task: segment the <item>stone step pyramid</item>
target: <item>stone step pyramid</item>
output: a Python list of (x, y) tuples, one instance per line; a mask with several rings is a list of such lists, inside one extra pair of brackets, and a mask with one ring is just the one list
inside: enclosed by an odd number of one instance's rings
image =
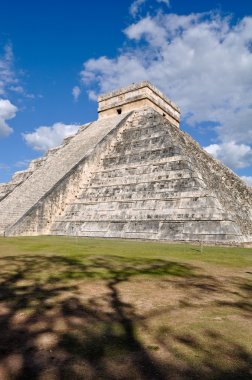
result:
[(88, 157), (94, 148), (125, 118), (125, 115), (118, 115), (109, 119), (100, 120), (90, 124), (81, 129), (72, 139), (67, 139), (61, 148), (55, 150), (53, 154), (49, 155), (27, 179), (24, 175), (24, 180), (9, 193), (9, 195), (4, 197), (0, 203), (0, 233), (4, 233), (8, 234), (8, 230), (20, 222), (20, 219), (26, 217), (27, 213), (35, 206), (38, 206), (39, 202), (43, 202), (43, 199), (61, 183), (65, 177), (70, 175), (78, 166), (81, 160)]
[(73, 137), (67, 139), (64, 143), (33, 166), (32, 170), (28, 168), (29, 176), (22, 174), (23, 181), (10, 190), (0, 202), (0, 231), (6, 235), (27, 235), (48, 234), (116, 238), (147, 239), (165, 241), (200, 241), (217, 244), (248, 244), (252, 242), (252, 192), (239, 177), (204, 151), (191, 137), (179, 129), (179, 108), (147, 81), (105, 95), (99, 98), (99, 120), (85, 126)]

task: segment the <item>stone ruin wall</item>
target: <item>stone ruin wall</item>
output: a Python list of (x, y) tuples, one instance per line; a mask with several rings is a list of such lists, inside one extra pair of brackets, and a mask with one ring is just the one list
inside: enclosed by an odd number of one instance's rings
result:
[(209, 189), (213, 191), (219, 199), (224, 208), (233, 215), (235, 221), (240, 227), (242, 232), (246, 235), (252, 235), (252, 188), (246, 185), (243, 180), (239, 178), (236, 174), (219, 161), (215, 159), (203, 149), (200, 146), (190, 135), (182, 131), (178, 134), (175, 128), (174, 132), (177, 139), (178, 143), (184, 143), (186, 148), (186, 153), (193, 158), (193, 164), (200, 172)]
[(1, 183), (0, 186), (0, 202), (11, 193), (14, 189), (20, 185), (25, 181), (38, 169), (42, 166), (47, 159), (52, 157), (61, 147), (68, 143), (71, 138), (72, 137), (69, 137), (65, 138), (60, 146), (50, 149), (49, 149), (43, 157), (40, 157), (31, 161), (27, 169), (25, 170), (15, 172), (10, 181), (6, 183)]
[[(157, 131), (166, 130), (165, 146), (156, 146), (160, 152), (154, 161), (162, 165), (167, 154), (170, 162), (174, 158), (175, 162), (182, 158), (192, 173), (189, 177), (185, 176), (186, 171), (180, 175), (173, 177), (175, 173), (168, 171), (167, 194), (161, 193), (163, 172), (147, 175), (139, 176), (135, 179), (129, 177), (127, 173), (116, 180), (112, 174), (111, 180), (99, 174), (94, 176), (90, 187), (86, 187), (86, 193), (82, 190), (75, 205), (67, 209), (62, 220), (59, 219), (53, 229), (56, 234), (116, 237), (133, 238), (154, 239), (165, 240), (190, 240), (209, 239), (216, 244), (215, 236), (220, 241), (231, 244), (242, 240), (240, 229), (232, 226), (237, 218), (218, 204), (218, 195), (213, 187), (208, 188), (201, 171), (208, 167), (207, 159), (214, 160), (205, 153), (197, 160), (187, 146), (188, 144), (193, 151), (202, 150), (197, 144), (190, 146), (191, 141), (186, 134), (182, 134), (177, 128), (167, 123), (165, 119), (149, 107), (148, 111), (138, 110), (133, 115), (133, 124), (129, 126), (127, 133), (121, 141), (117, 143), (105, 160), (105, 165), (100, 173), (104, 173), (109, 169), (116, 173), (129, 164), (129, 171), (132, 171), (132, 163), (135, 168), (142, 165), (151, 167), (154, 157), (151, 150), (152, 141), (160, 139), (156, 137), (147, 138), (145, 131), (153, 128)], [(100, 204), (106, 203), (106, 199), (110, 202), (124, 204), (130, 202), (134, 210), (138, 197), (142, 204), (137, 216), (132, 215), (132, 219), (123, 219), (130, 214), (122, 207), (116, 208), (112, 207), (107, 213), (100, 209)], [(147, 213), (148, 204), (160, 196), (171, 197), (175, 205), (178, 200), (178, 206), (171, 206), (171, 215), (167, 219), (166, 212), (161, 205), (164, 201), (157, 201), (155, 210), (149, 212), (148, 220), (143, 216)], [(196, 210), (185, 198), (189, 196), (195, 202), (195, 197), (201, 201), (207, 196), (206, 209), (198, 201)], [(82, 202), (90, 202), (95, 205), (82, 208)], [(122, 232), (117, 232), (116, 225), (119, 227), (124, 225)], [(245, 223), (249, 222), (247, 215), (242, 215)], [(176, 207), (186, 207), (187, 210), (177, 210)], [(141, 136), (138, 142), (136, 129)], [(134, 222), (136, 230), (132, 230)], [(131, 188), (132, 196), (128, 195)], [(212, 211), (208, 214), (209, 206)], [(181, 198), (184, 205), (180, 204)], [(190, 182), (191, 188), (187, 187)], [(244, 189), (247, 185), (243, 184)], [(242, 225), (244, 232), (244, 223)]]
[(116, 105), (115, 108), (111, 108), (106, 110), (102, 112), (100, 119), (107, 118), (114, 116), (116, 113), (116, 109), (122, 107), (124, 113), (135, 111), (137, 107), (137, 109), (143, 109), (147, 107), (149, 107), (153, 109), (164, 116), (166, 120), (177, 127), (179, 127), (179, 119), (170, 116), (170, 113), (167, 113), (167, 109), (159, 107), (159, 106), (155, 104), (149, 99), (148, 98), (144, 99), (138, 99), (136, 98), (131, 101), (126, 104), (121, 105)]
[(128, 86), (127, 89), (123, 89), (111, 92), (101, 96), (99, 96), (98, 101), (99, 101), (98, 106), (99, 119), (106, 118), (116, 115), (118, 109), (120, 109), (122, 113), (126, 113), (132, 111), (142, 108), (151, 107), (173, 124), (179, 127), (180, 115), (180, 110), (175, 103), (161, 93), (156, 87), (152, 86), (149, 82), (146, 81), (139, 84)]
[[(57, 183), (55, 185), (50, 191), (16, 223), (7, 230), (7, 234), (22, 236), (44, 234), (50, 234), (50, 228), (55, 219), (61, 215), (68, 204), (76, 198), (81, 187), (88, 186), (91, 173), (98, 168), (103, 159), (111, 148), (112, 140), (117, 140), (117, 135), (119, 136), (127, 126), (127, 120), (122, 129), (121, 127), (124, 122), (124, 118), (111, 132), (107, 134), (91, 153), (87, 156), (66, 174), (66, 176)], [(70, 138), (66, 138), (68, 143)], [(56, 149), (59, 150), (61, 146)], [(130, 115), (129, 113), (126, 117)]]

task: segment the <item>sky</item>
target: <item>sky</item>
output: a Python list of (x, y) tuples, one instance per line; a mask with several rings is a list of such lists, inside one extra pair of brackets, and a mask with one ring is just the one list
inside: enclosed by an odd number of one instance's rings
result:
[(9, 181), (14, 172), (26, 169), (30, 160), (43, 155), (47, 149), (60, 144), (63, 138), (75, 133), (81, 125), (97, 119), (97, 95), (138, 81), (149, 80), (181, 107), (181, 129), (188, 133), (213, 156), (223, 162), (252, 186), (252, 1), (248, 0), (108, 0), (66, 0), (62, 1), (56, 0), (9, 0), (1, 3), (0, 12), (0, 182)]

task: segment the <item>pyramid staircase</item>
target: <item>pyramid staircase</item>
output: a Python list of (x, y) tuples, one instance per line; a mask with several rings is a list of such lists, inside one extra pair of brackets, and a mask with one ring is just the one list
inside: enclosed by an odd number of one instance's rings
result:
[[(204, 241), (216, 243), (240, 243), (244, 241), (244, 231), (247, 236), (251, 230), (251, 213), (245, 211), (242, 216), (244, 222), (238, 223), (236, 207), (226, 207), (221, 200), (230, 198), (224, 186), (224, 194), (215, 191), (215, 178), (212, 172), (213, 166), (217, 166), (219, 175), (231, 178), (231, 183), (237, 182), (243, 195), (248, 198), (248, 206), (251, 200), (248, 188), (230, 171), (213, 159), (198, 146), (190, 137), (169, 123), (151, 108), (140, 111), (135, 112), (118, 138), (111, 144), (109, 152), (99, 163), (87, 182), (79, 189), (78, 195), (65, 209), (63, 215), (55, 220), (50, 229), (51, 234), (83, 236), (164, 240), (181, 241)], [(207, 177), (212, 177), (212, 184)]]
[(42, 201), (46, 196), (52, 192), (68, 174), (75, 169), (81, 161), (91, 154), (94, 149), (106, 136), (109, 133), (121, 123), (129, 115), (119, 115), (109, 119), (99, 120), (83, 127), (76, 135), (71, 138), (66, 139), (65, 144), (52, 155), (47, 158), (40, 167), (36, 170), (7, 196), (0, 202), (0, 235), (21, 234), (26, 232), (21, 229), (13, 229), (17, 224), (21, 224), (24, 217)]

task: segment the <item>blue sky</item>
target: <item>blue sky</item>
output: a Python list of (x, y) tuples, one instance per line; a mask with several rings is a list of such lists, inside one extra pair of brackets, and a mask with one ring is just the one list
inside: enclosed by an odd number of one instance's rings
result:
[(10, 0), (1, 4), (0, 21), (0, 182), (8, 181), (15, 171), (25, 169), (29, 161), (44, 154), (47, 149), (60, 143), (61, 139), (77, 130), (78, 126), (97, 118), (96, 94), (142, 80), (149, 80), (156, 85), (181, 107), (182, 115), (181, 128), (189, 133), (214, 156), (221, 160), (252, 185), (252, 2), (248, 0), (199, 1), (177, 0), (109, 0), (105, 1), (57, 0), (29, 1)]

